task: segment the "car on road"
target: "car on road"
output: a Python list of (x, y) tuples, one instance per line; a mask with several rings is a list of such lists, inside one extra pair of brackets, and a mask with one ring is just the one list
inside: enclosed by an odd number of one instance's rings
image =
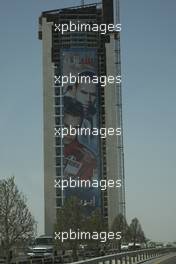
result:
[(27, 255), (29, 257), (42, 257), (40, 258), (47, 257), (54, 257), (54, 246), (53, 237), (51, 236), (47, 236), (43, 235), (38, 237), (37, 237), (34, 242), (33, 245), (28, 248)]

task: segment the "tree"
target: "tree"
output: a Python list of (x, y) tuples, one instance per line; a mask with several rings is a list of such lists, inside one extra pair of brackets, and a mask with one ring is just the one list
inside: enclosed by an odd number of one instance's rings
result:
[(141, 225), (138, 219), (137, 218), (133, 218), (135, 219), (132, 219), (131, 223), (129, 229), (130, 227), (130, 235), (131, 241), (133, 242), (133, 246), (134, 248), (137, 242), (139, 243), (142, 243), (146, 241), (145, 235), (143, 230), (142, 229)]
[[(81, 205), (79, 199), (76, 197), (72, 196), (65, 201), (64, 206), (60, 209), (58, 210), (57, 217), (57, 221), (55, 229), (56, 233), (63, 232), (67, 232), (68, 234), (71, 230), (76, 233), (80, 230), (82, 229), (83, 225), (84, 218)], [(62, 243), (61, 242), (60, 240), (57, 240), (57, 245), (63, 248), (67, 246), (68, 243), (69, 247), (72, 251), (72, 255), (73, 261), (77, 261), (78, 259), (77, 252), (79, 244), (79, 239), (77, 239), (77, 238), (73, 240), (68, 238), (68, 240)]]
[(16, 247), (20, 243), (25, 242), (29, 239), (34, 235), (34, 226), (35, 222), (26, 204), (26, 200), (24, 196), (18, 189), (15, 183), (14, 177), (11, 177), (7, 179), (0, 180), (0, 235), (3, 249), (5, 253), (6, 259), (6, 264), (10, 263), (11, 253), (14, 247)]
[[(97, 232), (99, 234), (102, 232), (106, 232), (108, 231), (107, 224), (104, 222), (100, 209), (95, 209), (90, 216), (85, 218), (84, 224), (85, 228), (85, 231), (90, 232), (88, 233), (93, 234), (93, 232)], [(96, 239), (98, 240), (92, 239), (91, 239), (87, 241), (86, 242), (90, 248), (91, 249), (95, 249), (96, 253), (96, 255), (99, 255), (102, 247), (102, 244), (101, 239)]]
[(114, 219), (111, 229), (114, 233), (119, 232), (121, 232), (122, 239), (120, 240), (114, 241), (114, 245), (117, 247), (119, 252), (121, 251), (121, 246), (122, 242), (126, 242), (129, 241), (129, 227), (125, 218), (122, 214), (120, 214)]
[[(72, 196), (66, 200), (62, 208), (58, 210), (57, 217), (57, 222), (55, 228), (55, 233), (68, 232), (68, 234), (70, 230), (76, 232), (78, 231), (84, 233), (85, 235), (80, 238), (72, 239), (68, 238), (65, 242), (61, 243), (61, 242), (58, 238), (56, 241), (56, 246), (63, 249), (63, 250), (68, 246), (72, 251), (72, 255), (73, 261), (77, 261), (78, 259), (77, 253), (79, 244), (84, 242), (88, 245), (89, 249), (91, 248), (95, 249), (97, 255), (100, 251), (100, 244), (103, 245), (100, 242), (100, 239), (95, 240), (91, 239), (91, 236), (93, 232), (95, 232), (99, 233), (103, 231), (107, 231), (105, 229), (105, 225), (102, 220), (102, 216), (100, 212), (98, 209), (92, 212), (91, 215), (87, 215), (86, 212), (85, 208), (80, 204), (80, 200), (76, 197)], [(88, 238), (90, 234), (90, 239), (88, 239)]]

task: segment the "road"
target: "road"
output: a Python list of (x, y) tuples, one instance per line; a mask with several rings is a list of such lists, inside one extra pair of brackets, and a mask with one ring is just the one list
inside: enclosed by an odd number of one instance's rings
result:
[(176, 264), (176, 257), (174, 257), (168, 260), (166, 260), (160, 263), (164, 264)]
[(172, 254), (162, 257), (148, 261), (144, 262), (146, 264), (176, 264), (176, 254), (174, 254), (176, 253)]

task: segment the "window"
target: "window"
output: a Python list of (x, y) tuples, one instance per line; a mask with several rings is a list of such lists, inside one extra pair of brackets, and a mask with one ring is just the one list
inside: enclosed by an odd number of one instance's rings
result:
[(56, 166), (61, 166), (61, 157), (56, 157)]
[(104, 215), (105, 217), (108, 216), (108, 209), (106, 208), (104, 208)]
[(56, 207), (61, 207), (62, 205), (62, 199), (60, 198), (56, 198)]
[(55, 113), (56, 115), (60, 115), (62, 112), (61, 108), (59, 107), (55, 107)]
[[(59, 180), (61, 178), (61, 166), (57, 167), (56, 168), (56, 176), (60, 178), (57, 179)], [(60, 177), (59, 177), (59, 176), (60, 176)]]
[(55, 96), (59, 96), (60, 94), (60, 88), (59, 87), (55, 87)]
[(60, 147), (56, 147), (55, 152), (56, 150), (56, 156), (60, 156), (62, 152), (62, 148)]
[(55, 140), (56, 146), (60, 146), (62, 143), (62, 138), (60, 137), (55, 137)]
[(60, 105), (60, 97), (55, 97), (55, 105)]
[(62, 121), (62, 117), (55, 117), (55, 123), (56, 125), (60, 125)]
[(62, 196), (62, 192), (61, 188), (57, 187), (56, 190), (56, 197), (61, 197)]

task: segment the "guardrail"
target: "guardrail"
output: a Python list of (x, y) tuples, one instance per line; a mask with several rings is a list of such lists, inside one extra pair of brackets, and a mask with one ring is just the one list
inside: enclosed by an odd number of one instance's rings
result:
[[(24, 260), (17, 260), (10, 262), (13, 264), (53, 264), (62, 263), (83, 264), (134, 264), (141, 263), (144, 261), (160, 256), (168, 254), (172, 252), (176, 252), (176, 248), (161, 248), (157, 249), (147, 249), (134, 251), (130, 251), (121, 253), (117, 253), (94, 258), (81, 260), (82, 261), (72, 262), (70, 259), (69, 263), (67, 259), (66, 263), (61, 257), (49, 258), (36, 258)], [(4, 264), (6, 262), (0, 261), (0, 263)]]
[(164, 255), (172, 252), (176, 252), (176, 249), (172, 248), (163, 248), (159, 249), (149, 249), (134, 251), (122, 253), (113, 254), (95, 258), (87, 260), (80, 261), (72, 263), (73, 264), (127, 264), (140, 263), (143, 261), (148, 260), (152, 258)]

